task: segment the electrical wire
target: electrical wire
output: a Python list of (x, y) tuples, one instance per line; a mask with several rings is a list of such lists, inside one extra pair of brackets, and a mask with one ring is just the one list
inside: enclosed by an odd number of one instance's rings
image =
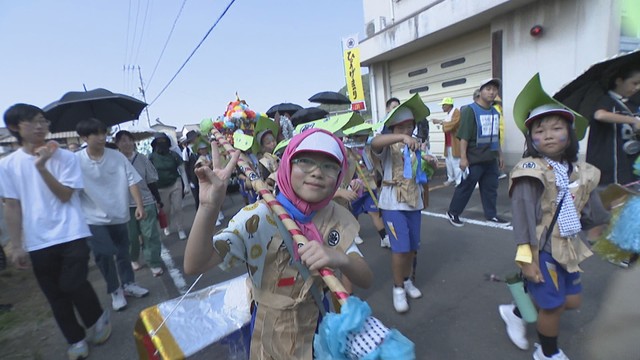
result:
[(140, 1), (142, 0), (138, 0), (137, 3), (137, 7), (136, 14), (135, 23), (133, 31), (133, 36), (131, 46), (131, 51), (129, 61), (126, 62), (130, 64), (131, 64), (133, 59), (133, 54), (135, 47), (136, 40), (137, 34), (137, 29), (139, 17), (140, 9)]
[(180, 67), (175, 74), (164, 87), (154, 99), (149, 104), (149, 106), (153, 104), (164, 92), (175, 79), (182, 70), (186, 65), (195, 53), (204, 42), (209, 35), (225, 15), (236, 0), (231, 0), (225, 9), (205, 35), (185, 61)]
[(133, 63), (136, 64), (138, 63), (138, 58), (141, 48), (143, 42), (146, 25), (149, 10), (150, 0), (147, 0), (145, 10), (142, 26), (139, 43), (136, 51)]
[(170, 40), (177, 23), (177, 22), (180, 17), (187, 0), (183, 0), (183, 2), (174, 21), (170, 31), (161, 52), (148, 81), (146, 87), (148, 89), (153, 79), (157, 69), (163, 56), (166, 49)]

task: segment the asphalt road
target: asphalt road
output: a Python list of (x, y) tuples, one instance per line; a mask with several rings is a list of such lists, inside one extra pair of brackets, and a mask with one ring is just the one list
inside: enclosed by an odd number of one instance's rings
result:
[[(382, 321), (386, 326), (396, 328), (415, 343), (417, 359), (531, 359), (532, 351), (521, 351), (509, 341), (496, 306), (512, 301), (505, 283), (486, 280), (487, 274), (494, 274), (501, 278), (517, 270), (513, 261), (515, 248), (511, 229), (488, 226), (484, 220), (477, 190), (461, 218), (468, 221), (462, 229), (451, 226), (444, 216), (454, 188), (441, 186), (444, 177), (440, 168), (431, 184), (430, 203), (422, 218), (422, 246), (419, 252), (416, 286), (425, 294), (421, 299), (410, 300), (410, 311), (400, 315), (394, 311), (391, 298), (392, 284), (390, 265), (390, 250), (379, 248), (379, 239), (368, 216), (361, 216), (361, 235), (365, 242), (360, 247), (374, 273), (374, 284), (369, 290), (356, 289), (356, 295), (367, 302), (373, 310), (373, 315)], [(113, 314), (114, 334), (106, 344), (91, 348), (91, 359), (137, 359), (133, 335), (133, 326), (140, 310), (178, 296), (195, 280), (195, 276), (185, 276), (182, 272), (184, 243), (173, 234), (162, 241), (175, 267), (173, 277), (167, 273), (159, 278), (153, 278), (146, 267), (136, 273), (138, 284), (150, 288), (151, 294), (144, 299), (132, 299), (127, 310)], [(584, 263), (583, 302), (580, 310), (563, 315), (559, 345), (571, 359), (586, 359), (587, 355), (584, 347), (588, 340), (587, 330), (601, 306), (603, 294), (612, 275), (622, 270), (594, 256)], [(229, 273), (209, 271), (194, 288), (200, 289), (243, 274), (244, 267)], [(509, 202), (507, 195), (507, 180), (500, 180), (498, 214), (510, 219)], [(110, 297), (105, 292), (104, 283), (94, 265), (89, 275), (104, 305), (110, 305)], [(227, 196), (223, 210), (228, 219), (244, 205), (238, 194)], [(193, 220), (194, 210), (192, 199), (188, 197), (185, 203), (185, 227)], [(191, 359), (224, 359), (207, 348)], [(537, 339), (534, 325), (528, 325), (531, 348)], [(58, 359), (60, 352), (53, 351), (43, 359)], [(54, 342), (64, 346), (62, 335)], [(174, 280), (182, 277), (185, 281), (176, 285)]]

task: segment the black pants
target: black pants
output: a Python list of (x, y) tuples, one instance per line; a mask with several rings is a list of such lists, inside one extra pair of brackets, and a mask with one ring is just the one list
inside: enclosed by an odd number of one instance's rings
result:
[(86, 328), (93, 326), (101, 315), (103, 311), (93, 287), (87, 280), (89, 256), (89, 248), (85, 239), (81, 239), (60, 244), (39, 250), (29, 252), (35, 276), (41, 289), (48, 300), (57, 323), (63, 334), (69, 344), (77, 343), (85, 338), (85, 330), (79, 323), (74, 312), (74, 306), (79, 314)]

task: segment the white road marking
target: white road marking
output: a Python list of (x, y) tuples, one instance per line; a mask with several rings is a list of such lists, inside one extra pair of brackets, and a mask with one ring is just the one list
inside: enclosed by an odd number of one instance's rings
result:
[(161, 257), (176, 287), (180, 294), (185, 294), (187, 290), (187, 285), (185, 280), (180, 270), (176, 267), (174, 262), (168, 249), (163, 245), (161, 245)]
[[(505, 230), (509, 230), (512, 231), (513, 229), (512, 225), (506, 226), (502, 225), (493, 223), (488, 221), (483, 221), (472, 219), (464, 218), (460, 217), (460, 220), (466, 223), (482, 226)], [(444, 213), (436, 213), (422, 210), (421, 212), (423, 215), (435, 217), (444, 219), (448, 221), (448, 216)]]

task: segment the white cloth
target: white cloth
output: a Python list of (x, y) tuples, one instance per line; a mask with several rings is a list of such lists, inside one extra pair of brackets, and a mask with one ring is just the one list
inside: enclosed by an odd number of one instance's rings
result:
[(561, 236), (565, 237), (574, 235), (578, 233), (582, 230), (581, 224), (578, 215), (572, 196), (569, 190), (568, 164), (554, 161), (547, 157), (544, 159), (553, 167), (558, 191), (558, 193), (556, 201), (559, 207), (561, 201), (562, 203), (557, 220)]
[(447, 181), (451, 182), (455, 182), (456, 186), (459, 185), (462, 180), (462, 171), (459, 165), (460, 161), (460, 157), (453, 157), (453, 150), (451, 146), (446, 146), (446, 156), (445, 161), (447, 172)]
[(76, 153), (79, 160), (85, 187), (80, 195), (81, 202), (87, 223), (91, 225), (109, 225), (122, 224), (128, 222), (130, 218), (129, 205), (129, 187), (143, 180), (127, 158), (116, 150), (105, 148), (102, 158), (96, 161), (91, 159), (85, 149)]
[[(142, 197), (143, 203), (144, 206), (155, 204), (156, 200), (154, 196), (151, 192), (147, 184), (158, 182), (158, 175), (157, 171), (149, 159), (140, 153), (134, 152), (132, 157), (129, 160), (137, 172), (141, 177), (143, 181), (137, 183)], [(129, 193), (129, 207), (136, 207), (135, 201)]]
[[(396, 189), (392, 186), (382, 184), (378, 200), (378, 209), (390, 210), (411, 211), (420, 210), (424, 208), (422, 193), (423, 189), (423, 186), (417, 186), (420, 192), (417, 206), (414, 208), (406, 203), (401, 203), (397, 201)], [(383, 171), (383, 181), (392, 181), (392, 159), (389, 145), (382, 150), (381, 154), (373, 153), (381, 159)], [(412, 153), (412, 161), (415, 157), (415, 153)]]
[[(22, 212), (23, 246), (26, 251), (34, 251), (71, 241), (92, 236), (83, 215), (78, 191), (74, 191), (69, 201), (63, 202), (55, 196), (46, 184), (34, 165), (36, 157), (26, 153), (22, 148), (0, 160), (0, 186), (4, 198), (20, 200)], [(83, 180), (78, 162), (73, 152), (63, 149), (57, 149), (44, 167), (63, 185), (78, 190), (83, 188)]]

